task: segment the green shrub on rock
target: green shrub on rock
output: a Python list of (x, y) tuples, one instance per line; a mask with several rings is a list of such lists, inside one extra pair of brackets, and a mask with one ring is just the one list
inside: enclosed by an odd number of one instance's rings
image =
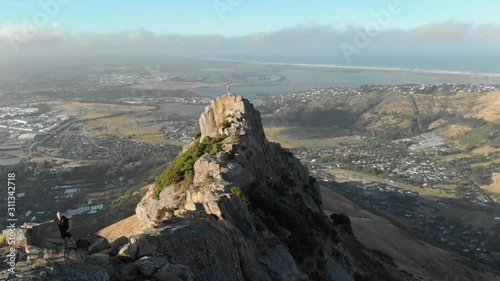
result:
[(247, 194), (239, 187), (233, 187), (232, 189), (231, 187), (231, 192), (237, 196), (242, 202), (243, 203), (248, 207), (252, 206), (249, 198)]
[(213, 154), (222, 151), (222, 141), (228, 136), (222, 135), (215, 138), (206, 137), (200, 142), (195, 143), (186, 151), (178, 155), (161, 175), (157, 178), (153, 197), (158, 199), (161, 191), (167, 186), (174, 184), (178, 184), (184, 181), (192, 182), (194, 175), (194, 170), (193, 168), (196, 161), (205, 153)]

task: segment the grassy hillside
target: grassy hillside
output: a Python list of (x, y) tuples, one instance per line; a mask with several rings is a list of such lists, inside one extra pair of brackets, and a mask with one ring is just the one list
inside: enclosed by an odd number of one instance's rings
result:
[[(334, 128), (337, 133), (341, 132), (345, 135), (360, 133), (374, 132), (387, 139), (394, 139), (414, 136), (431, 131), (435, 132), (452, 140), (456, 140), (458, 144), (469, 150), (486, 146), (500, 148), (500, 91), (483, 93), (465, 92), (450, 93), (443, 90), (436, 85), (427, 90), (408, 93), (391, 89), (380, 90), (374, 87), (364, 91), (354, 90), (341, 94), (322, 94), (300, 93), (293, 96), (276, 98), (270, 97), (259, 100), (259, 107), (268, 118), (264, 118), (266, 125), (273, 127), (301, 127), (309, 129), (316, 128), (324, 133), (329, 128)], [(329, 137), (337, 137), (340, 135), (333, 135)], [(329, 136), (320, 136), (324, 138)]]

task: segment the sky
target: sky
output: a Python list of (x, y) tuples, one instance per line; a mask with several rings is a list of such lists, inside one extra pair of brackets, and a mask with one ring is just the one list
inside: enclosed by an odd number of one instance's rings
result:
[[(226, 36), (241, 36), (256, 32), (271, 32), (298, 25), (311, 23), (334, 26), (341, 28), (349, 26), (362, 26), (373, 18), (372, 13), (386, 9), (392, 0), (314, 0), (310, 1), (292, 0), (134, 0), (61, 0), (58, 11), (50, 20), (46, 27), (58, 26), (67, 32), (74, 34), (102, 32), (120, 32), (142, 28), (151, 32), (171, 34), (198, 35), (216, 34)], [(471, 22), (475, 24), (500, 24), (498, 13), (500, 9), (500, 0), (399, 0), (402, 12), (393, 18), (388, 28), (411, 29), (434, 22), (453, 21)], [(0, 0), (0, 24), (21, 24), (27, 20), (32, 20), (35, 14), (44, 8), (40, 3), (56, 2), (59, 0)]]
[(161, 52), (208, 57), (286, 62), (313, 63), (464, 70), (490, 72), (500, 72), (500, 53), (498, 49), (500, 42), (500, 1), (494, 0), (276, 0), (92, 0), (0, 0), (0, 57), (19, 58), (31, 55), (51, 55), (75, 52), (83, 53), (131, 51)]

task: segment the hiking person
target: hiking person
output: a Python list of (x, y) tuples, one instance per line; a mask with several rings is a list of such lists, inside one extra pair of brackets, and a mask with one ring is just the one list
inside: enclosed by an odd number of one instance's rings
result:
[[(72, 235), (70, 232), (72, 228), (72, 222), (64, 215), (59, 212), (57, 212), (57, 219), (52, 220), (52, 222), (57, 222), (61, 236), (61, 237), (64, 241), (64, 246), (65, 250), (72, 249), (76, 250), (76, 246), (75, 242), (72, 237)], [(68, 241), (71, 242), (72, 247), (71, 245), (68, 249)]]

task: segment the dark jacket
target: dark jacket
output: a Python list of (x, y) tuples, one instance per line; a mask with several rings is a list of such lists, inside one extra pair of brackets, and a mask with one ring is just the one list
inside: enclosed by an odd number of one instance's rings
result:
[(56, 219), (56, 221), (58, 225), (60, 232), (63, 233), (67, 232), (67, 231), (69, 228), (69, 219), (67, 217), (63, 215), (61, 218), (62, 219)]

